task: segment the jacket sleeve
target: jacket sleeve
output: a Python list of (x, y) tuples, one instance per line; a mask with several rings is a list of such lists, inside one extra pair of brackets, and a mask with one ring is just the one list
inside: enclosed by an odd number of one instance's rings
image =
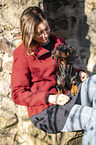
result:
[(32, 91), (31, 93), (31, 89), (30, 89), (32, 85), (31, 80), (32, 79), (30, 74), (30, 70), (29, 70), (26, 58), (23, 54), (16, 51), (14, 51), (13, 58), (13, 62), (11, 78), (11, 84), (12, 94), (12, 98), (15, 103), (19, 105), (28, 106), (26, 107), (32, 106), (36, 106), (43, 105), (47, 104), (47, 97), (49, 93), (49, 92), (38, 91), (33, 93)]
[(62, 43), (66, 44), (66, 41), (61, 37), (58, 38), (60, 39)]
[(78, 75), (80, 71), (82, 71), (86, 73), (87, 75), (87, 72), (85, 70), (77, 68), (74, 69), (77, 71)]

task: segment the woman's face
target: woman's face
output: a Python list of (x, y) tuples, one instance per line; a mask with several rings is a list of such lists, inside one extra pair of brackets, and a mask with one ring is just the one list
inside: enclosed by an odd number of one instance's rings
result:
[(33, 38), (34, 40), (41, 44), (47, 43), (46, 42), (50, 39), (48, 38), (50, 31), (50, 30), (47, 20), (44, 20), (44, 21), (40, 23), (36, 26), (35, 31)]

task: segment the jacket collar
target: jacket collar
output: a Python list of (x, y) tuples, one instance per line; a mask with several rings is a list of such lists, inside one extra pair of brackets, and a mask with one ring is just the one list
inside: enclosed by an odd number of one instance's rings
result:
[[(51, 52), (43, 47), (44, 46), (37, 45), (36, 48), (37, 46), (37, 50), (34, 55), (35, 58), (39, 58), (45, 54), (51, 53)], [(62, 44), (61, 40), (60, 42), (59, 36), (58, 38), (56, 35), (53, 34), (49, 34), (51, 35), (49, 36), (51, 40), (53, 40), (55, 42), (54, 51), (59, 44)]]

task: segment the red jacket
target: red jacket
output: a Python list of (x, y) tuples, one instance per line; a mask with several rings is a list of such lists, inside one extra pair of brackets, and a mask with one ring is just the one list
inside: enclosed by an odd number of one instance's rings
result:
[[(41, 112), (42, 111), (53, 104), (47, 103), (47, 98), (49, 93), (56, 94), (57, 92), (55, 87), (56, 83), (56, 70), (55, 63), (52, 61), (50, 52), (44, 48), (38, 45), (37, 48), (38, 51), (36, 52), (34, 56), (30, 55), (27, 55), (26, 51), (24, 47), (23, 42), (19, 47), (15, 49), (13, 56), (13, 63), (11, 79), (12, 97), (14, 102), (19, 105), (27, 106), (29, 117)], [(55, 42), (55, 46), (54, 49), (56, 49), (56, 46), (60, 44), (65, 43), (65, 40), (52, 34), (50, 38), (51, 39)]]

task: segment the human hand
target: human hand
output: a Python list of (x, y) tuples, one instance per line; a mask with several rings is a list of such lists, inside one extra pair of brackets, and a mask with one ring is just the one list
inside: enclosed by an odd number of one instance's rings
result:
[(70, 99), (70, 97), (66, 95), (62, 94), (57, 94), (55, 95), (49, 95), (48, 102), (54, 104), (61, 105), (62, 106), (67, 103)]
[(79, 73), (81, 81), (85, 81), (88, 77), (88, 74), (82, 71), (79, 72)]

